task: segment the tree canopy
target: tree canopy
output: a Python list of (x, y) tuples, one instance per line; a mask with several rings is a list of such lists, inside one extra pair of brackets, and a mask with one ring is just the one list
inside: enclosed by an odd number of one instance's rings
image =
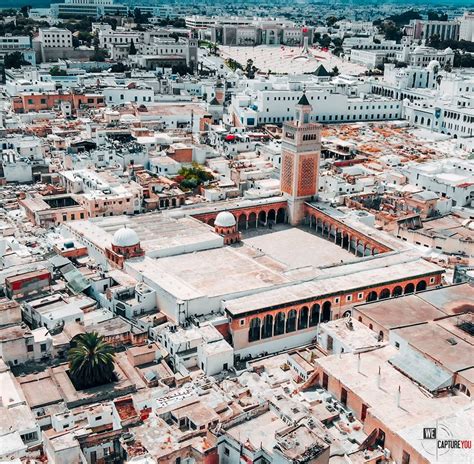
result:
[(96, 332), (80, 334), (76, 339), (76, 345), (68, 351), (69, 371), (70, 376), (77, 388), (90, 388), (112, 382), (115, 378), (114, 371), (114, 348), (108, 343)]

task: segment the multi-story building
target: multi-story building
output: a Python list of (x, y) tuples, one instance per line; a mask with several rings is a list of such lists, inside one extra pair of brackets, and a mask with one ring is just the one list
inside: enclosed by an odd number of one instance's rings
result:
[(70, 30), (63, 28), (52, 27), (50, 28), (40, 28), (38, 38), (41, 43), (43, 48), (65, 48), (73, 46), (72, 41), (72, 33)]
[(272, 123), (282, 123), (293, 120), (294, 105), (298, 102), (304, 84), (306, 84), (306, 95), (313, 108), (310, 117), (310, 122), (331, 123), (365, 121), (393, 120), (401, 117), (401, 102), (387, 96), (375, 96), (364, 93), (365, 86), (354, 80), (344, 80), (334, 81), (327, 84), (322, 84), (309, 80), (291, 80), (283, 78), (275, 80), (253, 81), (247, 82), (247, 88), (235, 91), (230, 110), (236, 124), (246, 127), (253, 127), (261, 124)]
[(65, 3), (51, 3), (51, 15), (56, 18), (60, 17), (75, 16), (88, 16), (96, 18), (107, 15), (127, 15), (129, 8), (123, 4), (117, 3), (113, 0), (65, 0)]
[(397, 60), (412, 66), (428, 66), (433, 61), (437, 61), (440, 66), (451, 65), (452, 67), (454, 60), (454, 51), (449, 47), (443, 50), (438, 50), (434, 48), (425, 46), (419, 46), (412, 48), (405, 46), (396, 54)]
[(459, 39), (467, 41), (474, 42), (474, 12), (465, 12), (462, 18), (460, 18), (460, 22)]
[(407, 29), (408, 36), (415, 40), (427, 40), (436, 35), (441, 40), (459, 40), (460, 24), (459, 20), (446, 21), (436, 20), (425, 20), (417, 19), (411, 21)]
[(0, 60), (3, 59), (7, 55), (16, 52), (21, 52), (24, 60), (32, 65), (36, 65), (36, 59), (34, 50), (32, 48), (31, 38), (28, 36), (17, 36), (8, 35), (4, 36), (0, 36)]

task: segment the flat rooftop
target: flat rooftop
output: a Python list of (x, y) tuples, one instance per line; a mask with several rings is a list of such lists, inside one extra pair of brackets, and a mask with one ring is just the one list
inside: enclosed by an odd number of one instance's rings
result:
[(255, 312), (270, 307), (276, 307), (292, 302), (311, 300), (318, 296), (329, 296), (344, 292), (365, 289), (373, 285), (389, 284), (403, 280), (442, 271), (438, 266), (410, 254), (398, 254), (385, 256), (381, 254), (372, 259), (364, 260), (355, 263), (322, 270), (316, 278), (310, 281), (291, 285), (247, 296), (226, 301), (224, 306), (231, 315), (240, 315), (251, 312)]
[(473, 367), (474, 361), (474, 346), (454, 334), (434, 321), (423, 324), (393, 330), (396, 335), (401, 337), (405, 340), (412, 346), (438, 364), (448, 369), (452, 372), (456, 372)]
[(401, 297), (373, 302), (355, 306), (356, 311), (388, 330), (408, 325), (417, 324), (445, 316), (445, 314), (432, 305), (424, 301), (417, 295), (409, 295)]
[[(453, 414), (469, 405), (471, 400), (465, 395), (457, 395), (434, 398), (426, 396), (419, 386), (391, 365), (388, 361), (400, 353), (394, 346), (386, 346), (382, 348), (360, 354), (360, 372), (358, 366), (358, 354), (346, 353), (317, 359), (315, 363), (331, 376), (340, 381), (342, 385), (362, 399), (363, 402), (369, 406), (369, 413), (378, 418), (381, 422), (389, 425), (391, 430), (397, 433), (422, 423)], [(400, 406), (396, 403), (399, 386), (401, 391)], [(381, 372), (380, 389), (377, 380), (379, 367)]]
[(67, 223), (67, 227), (86, 238), (100, 248), (104, 249), (111, 246), (114, 233), (124, 226), (131, 228), (137, 233), (142, 247), (147, 255), (154, 257), (168, 256), (175, 253), (184, 253), (214, 246), (221, 246), (223, 242), (222, 238), (209, 226), (195, 219), (188, 217), (180, 217), (176, 218), (166, 214), (158, 213), (149, 213), (131, 216), (118, 216), (103, 218), (95, 218), (83, 221), (74, 221)]
[(167, 257), (154, 260), (149, 258), (132, 260), (127, 263), (127, 267), (140, 272), (145, 278), (157, 283), (171, 294), (184, 300), (207, 296), (212, 297), (224, 296), (269, 288), (290, 283), (291, 281), (282, 275), (279, 263), (271, 261), (262, 262), (262, 254), (254, 249), (245, 247), (224, 247)]

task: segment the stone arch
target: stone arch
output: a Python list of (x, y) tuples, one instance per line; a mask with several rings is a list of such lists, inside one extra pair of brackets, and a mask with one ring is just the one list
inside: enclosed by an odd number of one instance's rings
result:
[(414, 293), (415, 289), (415, 287), (413, 283), (409, 283), (405, 286), (404, 290), (404, 294), (409, 294)]
[(248, 227), (251, 228), (256, 228), (257, 226), (257, 216), (255, 212), (251, 212), (248, 217)]
[(265, 210), (260, 210), (258, 214), (258, 224), (260, 225), (263, 224), (261, 223), (266, 224), (267, 214)]
[(269, 221), (276, 222), (276, 213), (274, 209), (270, 209), (268, 212), (267, 217), (267, 222)]
[(260, 330), (261, 322), (260, 318), (256, 317), (256, 318), (251, 319), (250, 323), (249, 332), (249, 336), (248, 338), (249, 342), (252, 342), (260, 340)]
[(297, 314), (295, 309), (293, 309), (288, 312), (286, 323), (286, 333), (292, 332), (296, 331), (296, 326)]
[(322, 316), (321, 321), (323, 322), (327, 322), (331, 320), (331, 302), (329, 301), (325, 301), (322, 307)]
[(274, 336), (281, 335), (285, 333), (285, 327), (286, 317), (284, 312), (280, 312), (275, 316), (274, 323)]
[(421, 280), (417, 283), (416, 288), (416, 292), (426, 290), (427, 286), (427, 284), (425, 280)]
[(367, 296), (366, 300), (367, 302), (376, 301), (378, 299), (378, 295), (376, 291), (371, 291)]
[(390, 289), (386, 288), (384, 288), (380, 293), (379, 298), (381, 299), (385, 299), (390, 298)]
[(309, 322), (309, 326), (312, 327), (316, 326), (319, 322), (320, 312), (320, 305), (318, 304), (314, 304), (311, 309), (310, 317)]
[(285, 223), (286, 213), (286, 212), (285, 208), (279, 208), (277, 212), (276, 219), (276, 223)]
[(307, 306), (303, 306), (299, 311), (298, 318), (298, 330), (306, 329), (308, 326), (308, 324), (309, 310)]
[(403, 294), (403, 288), (401, 286), (397, 286), (393, 289), (392, 296), (395, 296), (393, 297), (399, 296)]
[(247, 226), (247, 217), (243, 212), (238, 218), (238, 230), (245, 230)]
[(261, 332), (261, 337), (262, 339), (269, 338), (273, 336), (273, 316), (270, 314), (268, 314), (264, 317)]

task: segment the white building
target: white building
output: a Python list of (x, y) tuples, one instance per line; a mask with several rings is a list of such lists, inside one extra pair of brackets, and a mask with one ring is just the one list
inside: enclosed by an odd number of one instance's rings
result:
[(64, 48), (73, 46), (72, 39), (72, 33), (70, 30), (63, 28), (52, 27), (50, 28), (40, 28), (38, 38), (42, 45), (42, 48)]
[(474, 12), (465, 12), (463, 16), (460, 20), (459, 39), (467, 41), (474, 42)]
[(448, 158), (448, 159), (426, 163), (413, 163), (399, 169), (406, 177), (409, 183), (418, 187), (434, 192), (442, 198), (451, 198), (453, 202), (453, 206), (471, 206), (474, 200), (474, 162), (471, 160), (462, 160), (455, 158)]
[(135, 86), (111, 87), (103, 89), (104, 100), (107, 106), (111, 106), (124, 104), (135, 103), (140, 104), (154, 102), (154, 91), (151, 87), (139, 84)]
[(254, 80), (246, 82), (247, 88), (237, 91), (232, 100), (230, 111), (238, 125), (250, 127), (268, 123), (281, 123), (292, 120), (294, 115), (294, 107), (300, 97), (304, 86), (306, 86), (306, 95), (313, 109), (309, 120), (313, 122), (328, 123), (392, 120), (401, 118), (401, 102), (388, 97), (368, 95), (370, 84), (361, 83), (356, 80), (342, 77), (334, 79), (330, 83), (320, 84), (313, 81), (293, 81), (287, 78)]
[(113, 0), (65, 0), (65, 3), (52, 3), (50, 8), (52, 16), (56, 18), (64, 15), (87, 16), (98, 18), (105, 15), (126, 15), (129, 10), (127, 6), (116, 2)]
[(28, 62), (32, 65), (36, 65), (36, 59), (34, 50), (32, 48), (31, 38), (28, 36), (17, 36), (7, 35), (5, 36), (0, 36), (0, 58), (3, 58), (7, 55), (16, 52), (21, 52), (24, 60)]
[(437, 61), (441, 67), (448, 65), (452, 66), (454, 59), (454, 51), (449, 47), (443, 50), (438, 50), (434, 48), (421, 45), (414, 48), (406, 46), (400, 51), (396, 55), (397, 60), (412, 66), (419, 66), (424, 67), (430, 65), (430, 62)]

